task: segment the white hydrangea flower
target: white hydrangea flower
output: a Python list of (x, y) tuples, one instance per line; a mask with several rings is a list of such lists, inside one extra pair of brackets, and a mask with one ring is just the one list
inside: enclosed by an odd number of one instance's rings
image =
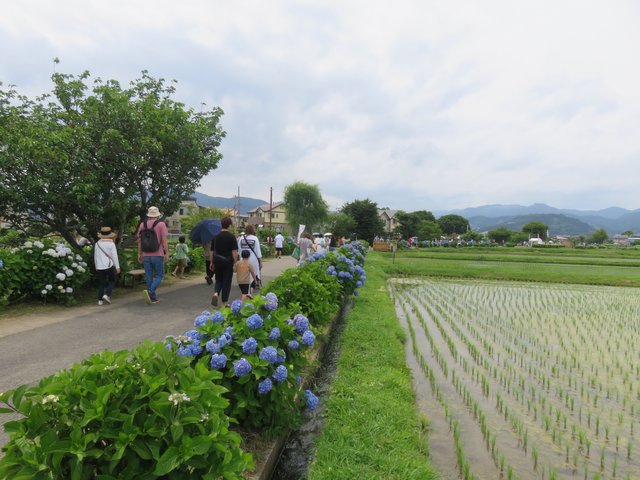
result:
[(66, 279), (66, 275), (63, 273), (59, 273), (57, 274), (56, 275), (56, 279), (58, 279), (60, 281), (64, 281)]
[(77, 254), (75, 257), (76, 261), (82, 262), (81, 261), (83, 260), (82, 256), (81, 256)]
[(52, 403), (56, 403), (59, 401), (59, 397), (56, 395), (51, 394), (46, 396), (42, 399), (42, 404)]
[(26, 241), (28, 242), (25, 242), (23, 246), (26, 248), (31, 248), (33, 247), (33, 243), (30, 241)]
[(36, 247), (40, 249), (44, 248), (44, 244), (42, 242), (38, 241), (34, 241), (33, 244)]
[(42, 291), (41, 289), (41, 294), (44, 295), (46, 295), (48, 292), (48, 290), (44, 289)]
[(67, 287), (66, 289), (66, 293), (73, 293), (73, 288), (71, 287)]
[(78, 264), (74, 262), (71, 264), (72, 269), (73, 268), (76, 268), (77, 270)]
[(174, 404), (174, 405), (178, 405), (178, 403), (185, 402), (190, 402), (190, 398), (184, 393), (183, 393), (177, 392), (179, 393), (174, 393), (170, 395), (169, 394), (168, 400)]
[(74, 272), (70, 269), (66, 269), (68, 270), (65, 270), (65, 273), (67, 277), (71, 277), (72, 276)]
[(86, 268), (87, 267), (87, 263), (83, 261), (80, 263), (81, 266)]
[(78, 266), (77, 268), (77, 272), (78, 271), (82, 273), (84, 273), (86, 271), (82, 266)]
[(33, 254), (33, 250), (29, 249), (27, 251), (28, 254)]
[(59, 285), (57, 286), (58, 290), (63, 291), (64, 289), (65, 288), (61, 285)]
[(52, 290), (53, 286), (51, 284), (47, 284), (46, 286), (45, 284), (45, 289), (50, 290), (48, 291)]

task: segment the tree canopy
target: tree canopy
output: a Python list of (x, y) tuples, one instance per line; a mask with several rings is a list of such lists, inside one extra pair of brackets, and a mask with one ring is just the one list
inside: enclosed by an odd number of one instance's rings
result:
[(606, 242), (609, 238), (607, 232), (603, 228), (599, 228), (601, 229), (598, 229), (592, 233), (588, 240), (589, 243), (598, 244), (602, 244)]
[(339, 212), (330, 214), (328, 218), (328, 223), (327, 230), (333, 234), (334, 238), (338, 238), (342, 236), (349, 237), (355, 232), (356, 222), (351, 216), (345, 213)]
[(287, 218), (289, 223), (297, 233), (298, 225), (306, 225), (308, 231), (312, 231), (314, 227), (320, 226), (327, 217), (328, 213), (328, 206), (322, 197), (318, 186), (306, 183), (302, 181), (297, 181), (285, 187), (284, 196), (284, 201), (287, 212)]
[(91, 75), (87, 71), (78, 76), (57, 73), (52, 76), (53, 92), (32, 100), (0, 84), (0, 214), (18, 228), (27, 229), (36, 227), (43, 233), (56, 232), (75, 247), (77, 234), (95, 239), (100, 225), (110, 225), (122, 233), (135, 218), (143, 216), (149, 206), (154, 205), (167, 215), (177, 210), (183, 198), (195, 190), (203, 176), (216, 168), (221, 158), (218, 148), (225, 134), (219, 123), (223, 113), (220, 108), (198, 113), (171, 99), (176, 87), (143, 73), (124, 90), (117, 81), (95, 79), (91, 88), (86, 84)]
[(452, 214), (448, 214), (450, 215), (445, 215), (437, 219), (437, 222), (441, 229), (445, 234), (450, 235), (455, 233), (460, 234), (464, 233), (470, 229), (468, 220), (460, 215)]
[(526, 224), (522, 227), (522, 231), (528, 234), (532, 237), (538, 237), (546, 241), (547, 237), (548, 225), (543, 222), (539, 221), (533, 221)]
[(499, 227), (495, 229), (488, 232), (487, 236), (493, 241), (497, 243), (501, 244), (505, 243), (509, 241), (513, 232), (505, 227)]
[(353, 232), (357, 239), (361, 239), (373, 244), (374, 236), (384, 233), (384, 225), (378, 214), (378, 208), (376, 203), (368, 199), (363, 200), (355, 200), (346, 204), (342, 207), (341, 212), (350, 216), (355, 222), (355, 227)]
[(425, 221), (432, 222), (436, 222), (434, 215), (429, 211), (422, 210), (420, 211), (410, 212), (398, 211), (395, 215), (399, 223), (399, 225), (395, 228), (395, 232), (401, 234), (402, 238), (406, 239), (418, 235), (419, 239), (423, 237), (418, 234), (419, 225)]

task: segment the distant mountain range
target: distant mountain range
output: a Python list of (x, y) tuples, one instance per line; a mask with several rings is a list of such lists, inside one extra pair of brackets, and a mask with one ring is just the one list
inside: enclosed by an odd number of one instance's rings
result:
[[(236, 197), (227, 198), (225, 197), (214, 197), (198, 192), (196, 192), (191, 195), (196, 199), (198, 205), (204, 207), (211, 207), (235, 209), (238, 202)], [(261, 205), (267, 204), (269, 201), (247, 197), (239, 196), (239, 214), (247, 214), (247, 212)]]
[(468, 219), (474, 231), (482, 232), (501, 227), (505, 227), (518, 232), (527, 223), (534, 221), (540, 221), (548, 225), (550, 235), (588, 235), (597, 229), (603, 228), (611, 236), (625, 231), (640, 232), (640, 210), (629, 210), (617, 207), (612, 207), (597, 211), (591, 210), (560, 209), (544, 204), (534, 204), (529, 206), (496, 204), (470, 208), (433, 212), (436, 217), (448, 214), (455, 214), (460, 215)]

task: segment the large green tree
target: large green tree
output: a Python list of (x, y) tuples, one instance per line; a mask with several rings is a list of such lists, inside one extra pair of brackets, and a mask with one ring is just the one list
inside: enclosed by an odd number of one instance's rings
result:
[(341, 212), (350, 216), (355, 220), (355, 227), (353, 232), (357, 239), (361, 239), (373, 243), (374, 237), (384, 233), (384, 225), (378, 214), (378, 208), (376, 203), (368, 199), (363, 200), (355, 200), (346, 204), (342, 207)]
[(428, 240), (441, 239), (442, 231), (436, 221), (422, 220), (418, 225), (415, 233), (419, 240)]
[(306, 183), (302, 181), (297, 181), (285, 187), (284, 196), (284, 202), (286, 207), (288, 222), (296, 233), (300, 224), (306, 225), (307, 231), (313, 231), (313, 228), (322, 224), (327, 217), (328, 213), (328, 205), (323, 199), (318, 186)]
[(606, 242), (609, 238), (607, 232), (602, 228), (600, 228), (593, 232), (589, 238), (587, 243), (598, 244), (602, 244)]
[(221, 157), (218, 149), (225, 134), (220, 125), (221, 109), (197, 113), (172, 99), (175, 87), (144, 72), (124, 90), (117, 81), (94, 80), (92, 86), (87, 85), (90, 75), (87, 71), (78, 76), (57, 73), (52, 76), (53, 92), (32, 100), (0, 84), (0, 214), (19, 228), (37, 228), (43, 233), (54, 232), (61, 235), (73, 246), (78, 234), (93, 238), (101, 225), (108, 224), (123, 233), (136, 217), (142, 217), (149, 206), (154, 205), (167, 215), (177, 210), (182, 199), (196, 188), (203, 176), (216, 168)]
[(396, 233), (400, 233), (404, 240), (417, 235), (422, 238), (418, 233), (418, 228), (421, 223), (425, 221), (430, 222), (436, 222), (434, 215), (429, 211), (422, 210), (420, 211), (410, 212), (398, 211), (395, 215), (399, 223), (394, 230)]
[(331, 232), (336, 239), (342, 236), (349, 238), (355, 230), (356, 226), (356, 221), (349, 215), (345, 213), (340, 212), (329, 214), (326, 231)]
[(513, 233), (513, 232), (505, 227), (499, 227), (495, 229), (488, 232), (487, 236), (493, 241), (500, 244), (503, 244), (509, 241)]
[(456, 233), (461, 234), (467, 232), (470, 228), (469, 223), (467, 219), (459, 215), (453, 214), (448, 214), (450, 215), (445, 215), (437, 219), (437, 222), (443, 232), (448, 235)]
[(547, 237), (548, 225), (543, 222), (539, 221), (533, 221), (526, 224), (522, 227), (522, 232), (529, 234), (532, 237), (538, 237), (546, 241)]

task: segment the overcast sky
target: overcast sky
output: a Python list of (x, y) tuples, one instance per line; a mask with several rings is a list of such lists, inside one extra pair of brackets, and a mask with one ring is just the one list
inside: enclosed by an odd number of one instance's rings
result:
[(94, 77), (130, 82), (146, 68), (152, 76), (178, 80), (175, 99), (196, 110), (220, 106), (225, 112), (221, 123), (228, 134), (221, 149), (224, 156), (218, 168), (203, 180), (198, 191), (214, 196), (240, 195), (268, 200), (270, 186), (275, 200), (282, 199), (284, 187), (298, 179), (316, 185), (333, 209), (351, 200), (368, 198), (383, 206), (406, 210), (446, 210), (498, 203), (527, 205), (540, 202), (560, 208), (599, 209), (611, 206), (640, 209), (640, 2), (633, 0), (518, 0), (314, 1), (165, 1), (20, 0), (3, 2), (0, 18), (0, 81), (30, 96), (50, 91), (54, 57), (61, 59), (55, 70), (76, 75), (88, 69)]

